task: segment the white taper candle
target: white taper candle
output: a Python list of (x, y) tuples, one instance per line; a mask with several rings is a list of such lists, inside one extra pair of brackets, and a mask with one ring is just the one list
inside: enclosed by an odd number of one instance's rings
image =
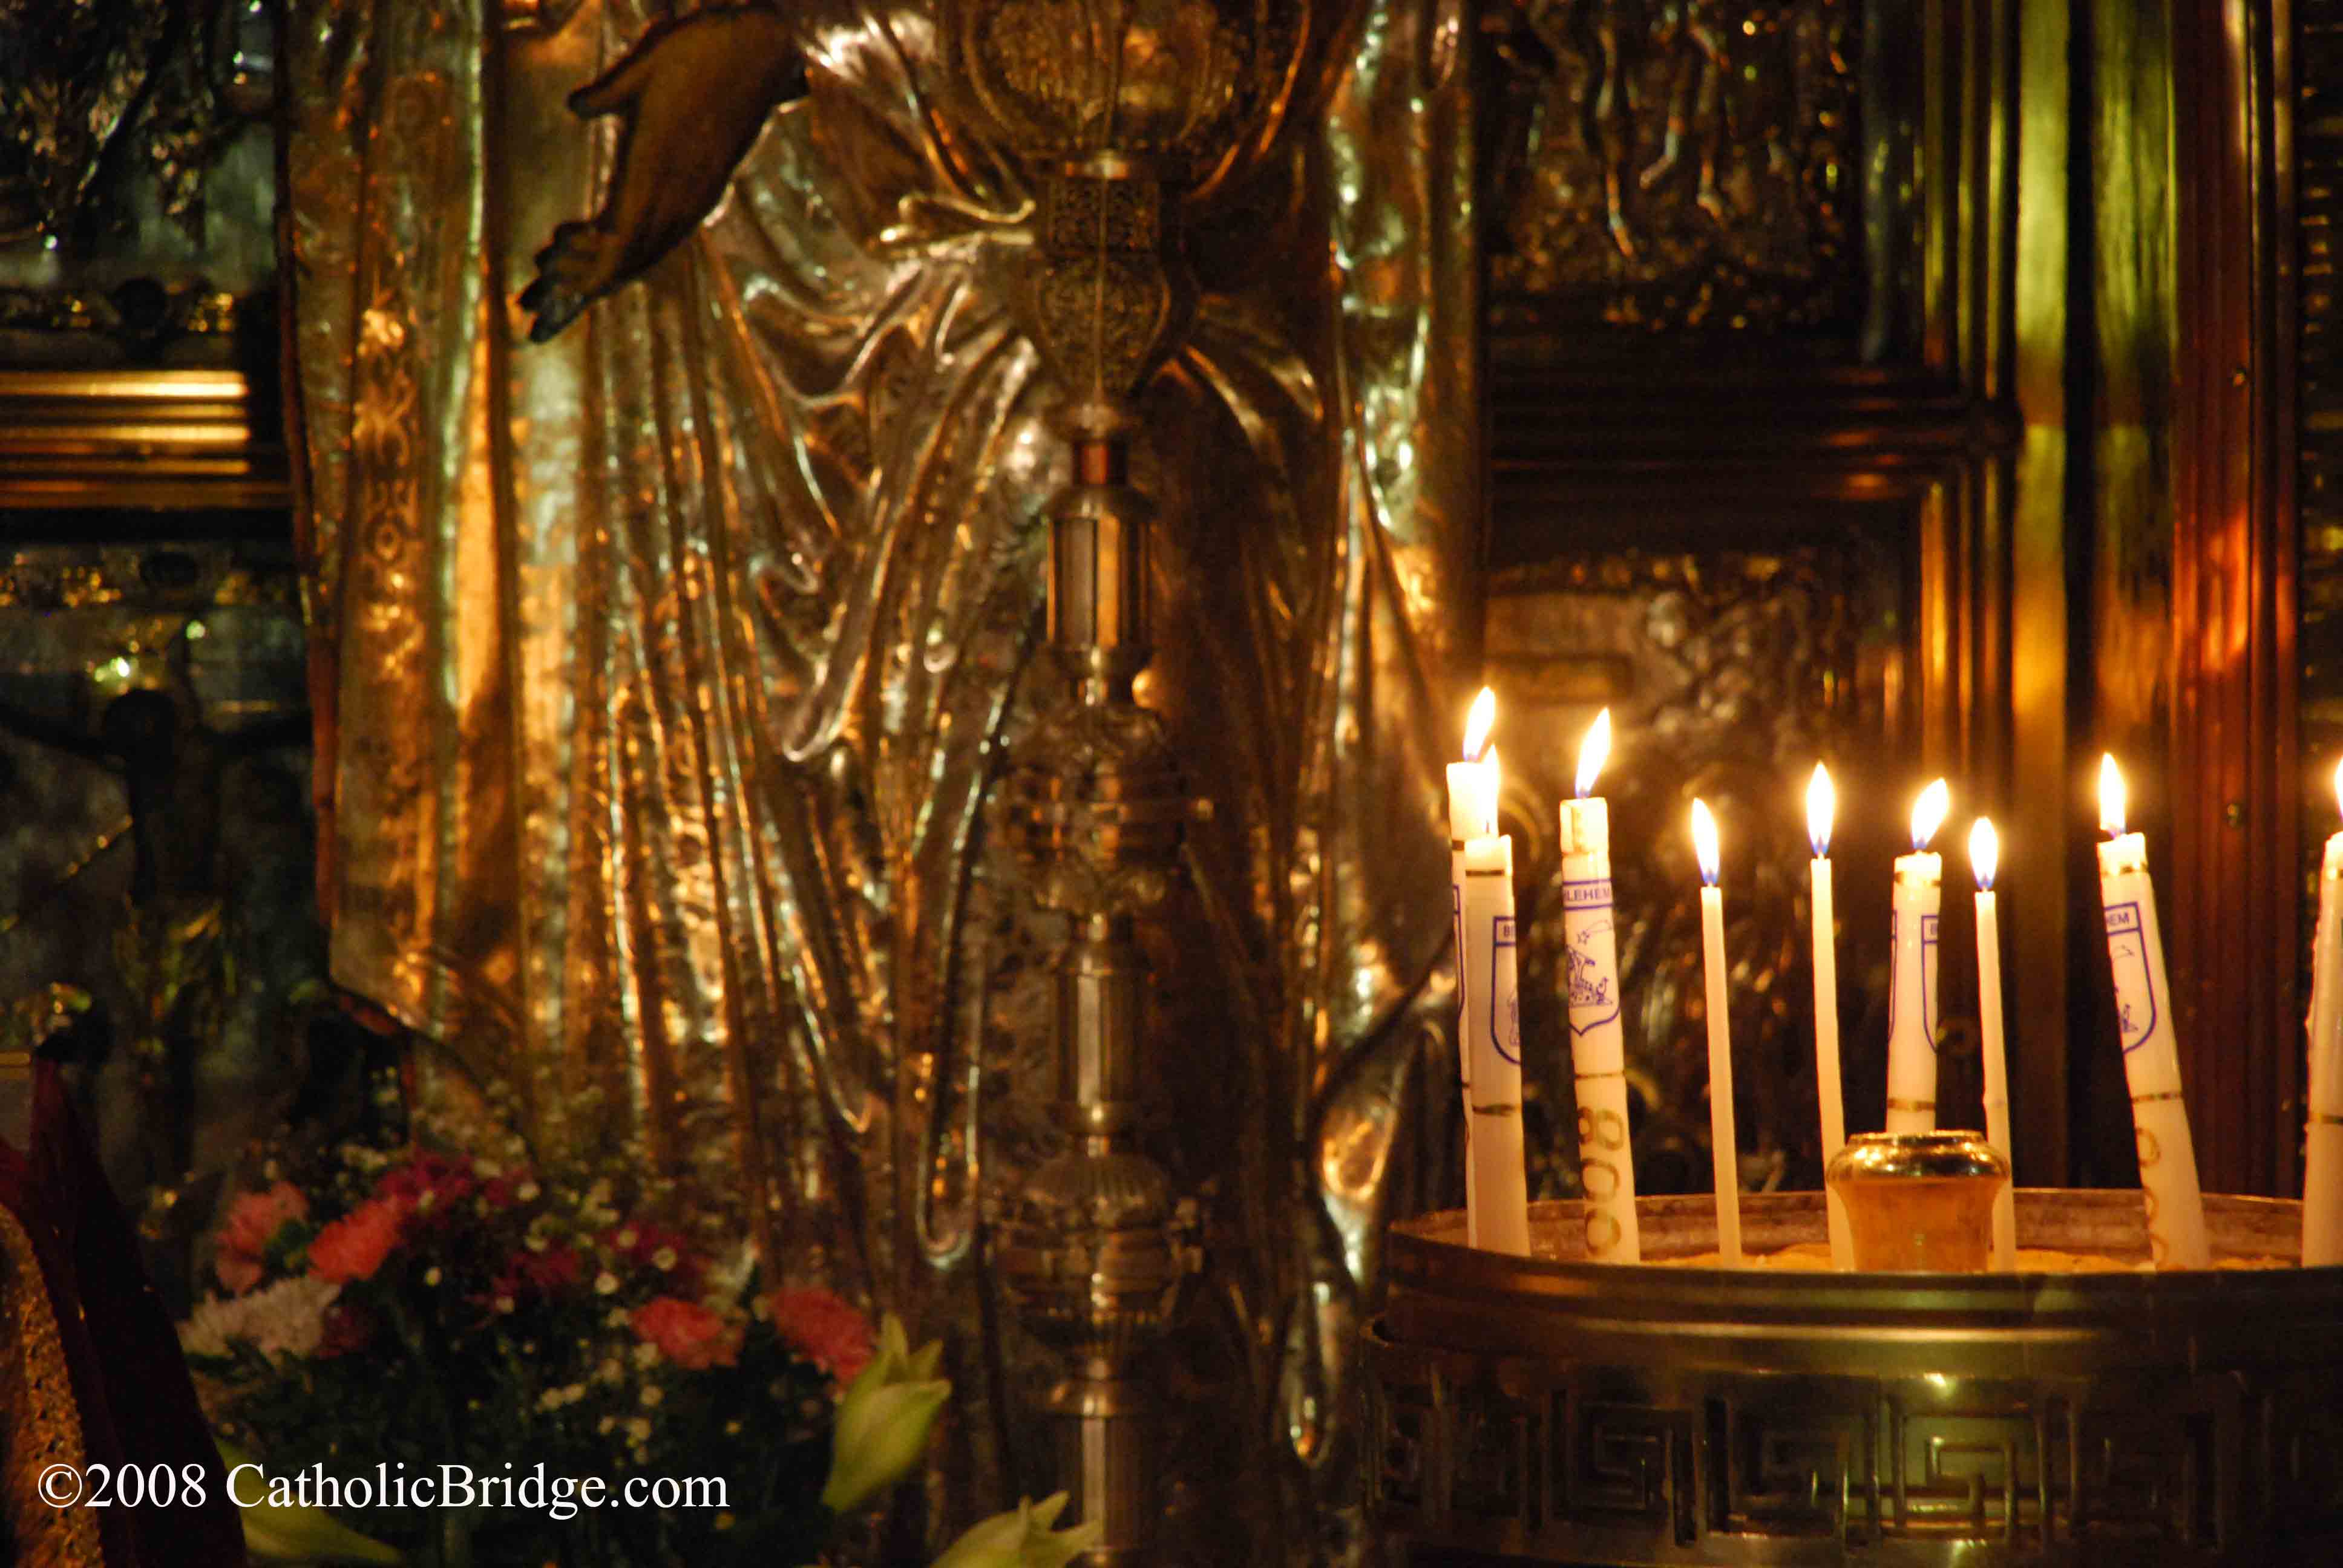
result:
[(1470, 1083), (1471, 1054), (1467, 1025), (1470, 980), (1463, 914), (1465, 846), (1473, 839), (1495, 834), (1498, 774), (1483, 763), (1494, 718), (1494, 692), (1483, 687), (1470, 708), (1463, 737), (1463, 760), (1446, 765), (1452, 856), (1452, 918), (1457, 974), (1457, 1037), (1460, 1104), (1463, 1108), (1466, 1146), (1466, 1209), (1468, 1245), (1479, 1246), (1479, 1224), (1470, 1174), (1472, 1127)]
[[(1998, 857), (1997, 835), (1989, 819), (1979, 817), (1973, 827), (1968, 848), (1976, 885), (1976, 910), (1983, 1083), (1983, 1105), (1987, 1142), (2013, 1166), (1996, 896), (1993, 889)], [(2016, 1269), (2015, 1179), (1998, 1191), (1994, 1209), (1991, 1260), (1994, 1270), (2008, 1272)]]
[[(2300, 1261), (2306, 1266), (2343, 1265), (2343, 831), (2327, 839), (2319, 884), (2318, 915), (2314, 948), (2313, 982), (2308, 1030), (2306, 1160)], [(2338, 805), (2343, 807), (2343, 764), (2335, 773)]]
[(1896, 860), (1893, 905), (1892, 955), (1885, 1128), (1888, 1132), (1932, 1131), (1936, 1124), (1938, 1004), (1937, 969), (1942, 860), (1927, 849), (1948, 808), (1948, 789), (1941, 778), (1927, 787), (1916, 803), (1911, 820), (1913, 852)]
[[(1809, 836), (1814, 857), (1810, 864), (1814, 1009), (1817, 1091), (1824, 1170), (1845, 1142), (1843, 1088), (1835, 974), (1835, 930), (1833, 876), (1828, 852), (1835, 816), (1835, 791), (1825, 768), (1818, 762), (1811, 779), (1807, 797)], [(1825, 1186), (1826, 1221), (1834, 1267), (1843, 1271), (1854, 1268), (1852, 1235), (1842, 1198)]]
[(1580, 1171), (1584, 1193), (1586, 1256), (1590, 1261), (1627, 1263), (1641, 1261), (1624, 1066), (1623, 1005), (1616, 955), (1606, 801), (1592, 793), (1609, 749), (1611, 725), (1607, 708), (1598, 716), (1582, 748), (1576, 779), (1576, 797), (1559, 803), (1569, 1027), (1576, 1103)]
[(1716, 885), (1721, 874), (1721, 852), (1715, 821), (1704, 802), (1695, 799), (1692, 809), (1693, 833), (1704, 883), (1701, 895), (1710, 1075), (1712, 1146), (1719, 1250), (1725, 1267), (1740, 1267), (1743, 1261), (1737, 1179), (1737, 1140), (1735, 1122), (1729, 1014), (1729, 978), (1725, 959), (1722, 890)]
[(2126, 1070), (2131, 1097), (2151, 1258), (2158, 1267), (2208, 1269), (2211, 1259), (2190, 1128), (2183, 1098), (2171, 1002), (2143, 834), (2125, 832), (2125, 790), (2120, 773), (2110, 755), (2102, 759), (2101, 826), (2114, 837), (2098, 847), (2104, 915)]
[(1515, 917), (1510, 836), (1484, 836), (1467, 841), (1463, 912), (1472, 979), (1467, 994), (1467, 1043), (1470, 1050), (1468, 1182), (1480, 1234), (1475, 1246), (1523, 1257), (1529, 1252), (1520, 1058)]

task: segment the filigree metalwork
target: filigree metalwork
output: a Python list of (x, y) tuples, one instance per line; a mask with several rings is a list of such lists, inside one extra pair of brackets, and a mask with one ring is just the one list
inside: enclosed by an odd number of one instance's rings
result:
[(1272, 122), (1302, 66), (1308, 8), (1284, 0), (1244, 0), (1227, 5), (1202, 0), (977, 0), (952, 9), (947, 30), (951, 73), (986, 139), (1037, 165), (1074, 162), (1100, 152), (1144, 160), (1182, 186), (1252, 146)]
[(222, 0), (200, 7), (160, 0), (90, 0), (66, 6), (18, 0), (0, 6), (0, 59), (8, 62), (7, 102), (0, 107), (0, 244), (63, 232), (81, 216), (86, 203), (105, 196), (104, 179), (114, 169), (153, 177), (163, 212), (194, 237), (201, 237), (204, 179), (211, 164), (248, 116), (266, 108), (272, 90), (266, 69), (267, 14), (255, 0)]
[(1857, 71), (1860, 18), (1853, 0), (1517, 0), (1495, 26), (1501, 97), (1513, 102), (1506, 141), (1490, 150), (1502, 205), (1491, 220), (1503, 230), (1493, 267), (1492, 324), (1498, 329), (1597, 324), (1640, 332), (1698, 329), (1766, 335), (1859, 320), (1862, 308)]
[(105, 290), (0, 287), (0, 328), (52, 332), (92, 332), (142, 341), (181, 335), (220, 335), (233, 332), (250, 321), (252, 301), (196, 283), (169, 286), (150, 282), (141, 288)]

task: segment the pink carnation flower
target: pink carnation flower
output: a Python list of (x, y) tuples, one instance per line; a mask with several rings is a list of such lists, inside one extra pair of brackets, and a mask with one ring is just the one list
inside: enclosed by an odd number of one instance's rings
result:
[(239, 1295), (256, 1285), (264, 1274), (263, 1261), (268, 1244), (285, 1224), (306, 1217), (309, 1210), (306, 1197), (288, 1182), (279, 1181), (264, 1191), (241, 1194), (232, 1203), (216, 1240), (215, 1270), (224, 1286)]
[(307, 1217), (308, 1204), (305, 1195), (289, 1182), (279, 1181), (263, 1191), (241, 1193), (231, 1205), (219, 1236), (219, 1250), (256, 1259), (264, 1255), (270, 1241), (286, 1223)]
[(656, 1346), (668, 1360), (687, 1370), (703, 1370), (715, 1365), (734, 1365), (741, 1341), (740, 1331), (715, 1312), (697, 1303), (671, 1296), (660, 1296), (650, 1301), (631, 1313), (630, 1323), (639, 1339)]
[(852, 1382), (868, 1363), (874, 1351), (874, 1335), (867, 1318), (833, 1292), (820, 1287), (780, 1287), (766, 1298), (774, 1328), (782, 1340), (799, 1355), (823, 1368), (840, 1384)]
[(311, 1272), (319, 1279), (340, 1284), (371, 1278), (401, 1239), (407, 1218), (407, 1207), (397, 1200), (377, 1197), (326, 1227), (309, 1243), (307, 1253)]

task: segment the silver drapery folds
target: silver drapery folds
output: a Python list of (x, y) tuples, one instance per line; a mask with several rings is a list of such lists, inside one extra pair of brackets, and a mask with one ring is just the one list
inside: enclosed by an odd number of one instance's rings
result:
[[(595, 211), (620, 141), (565, 106), (667, 12), (645, 0), (291, 0), (288, 29), (290, 280), (321, 733), (319, 786), (336, 977), (443, 1047), (442, 1082), (509, 1091), (536, 1138), (638, 1136), (653, 1160), (736, 1199), (778, 1273), (832, 1280), (950, 1337), (965, 1412), (934, 1495), (947, 1516), (991, 1507), (1023, 1432), (1001, 1387), (1021, 1362), (982, 1296), (981, 1201), (1039, 1158), (1050, 1085), (1045, 983), (1014, 865), (984, 825), (1004, 745), (1040, 705), (1041, 504), (1063, 479), (1050, 387), (1010, 308), (1031, 194), (945, 113), (933, 15), (826, 0), (789, 9), (810, 89), (765, 119), (712, 213), (655, 266), (538, 346), (517, 301), (555, 227)], [(1436, 793), (1475, 615), (1479, 494), (1467, 54), (1460, 10), (1439, 2), (1345, 17), (1322, 101), (1269, 177), (1195, 218), (1187, 241), (1204, 294), (1187, 346), (1146, 392), (1138, 483), (1159, 498), (1157, 658), (1143, 684), (1215, 815), (1193, 833), (1192, 883), (1159, 925), (1158, 1138), (1181, 1188), (1202, 1197), (1208, 1267), (1188, 1307), (1190, 1368), (1245, 1419), (1181, 1497), (1224, 1491), (1265, 1557), (1347, 1533), (1360, 1459), (1343, 1372), (1394, 1190), (1430, 1179), (1454, 1058), (1438, 1005), (1447, 924)]]

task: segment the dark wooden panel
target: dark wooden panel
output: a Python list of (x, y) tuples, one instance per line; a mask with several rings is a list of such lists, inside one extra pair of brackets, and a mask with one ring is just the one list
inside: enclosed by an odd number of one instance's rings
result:
[[(2308, 943), (2315, 920), (2315, 886), (2324, 839), (2338, 827), (2331, 779), (2343, 750), (2343, 297), (2338, 294), (2338, 225), (2343, 225), (2343, 4), (2336, 0), (2295, 0), (2294, 100), (2292, 232), (2299, 282), (2295, 327), (2300, 562), (2298, 580), (2301, 816), (2299, 882), (2303, 894), (2298, 928), (2303, 994), (2307, 995)], [(2299, 1151), (2290, 1139), (2282, 1146), (2288, 1161)]]
[(2298, 940), (2300, 789), (2296, 769), (2295, 544), (2291, 464), (2278, 459), (2290, 441), (2289, 387), (2278, 332), (2292, 313), (2278, 215), (2291, 203), (2290, 182), (2278, 179), (2279, 75), (2291, 51), (2275, 47), (2271, 6), (2237, 0), (2177, 0), (2173, 12), (2174, 106), (2178, 198), (2178, 338), (2172, 591), (2176, 659), (2173, 713), (2171, 955), (2185, 1081), (2207, 1190), (2268, 1192), (2294, 1186), (2303, 1037), (2292, 954)]

